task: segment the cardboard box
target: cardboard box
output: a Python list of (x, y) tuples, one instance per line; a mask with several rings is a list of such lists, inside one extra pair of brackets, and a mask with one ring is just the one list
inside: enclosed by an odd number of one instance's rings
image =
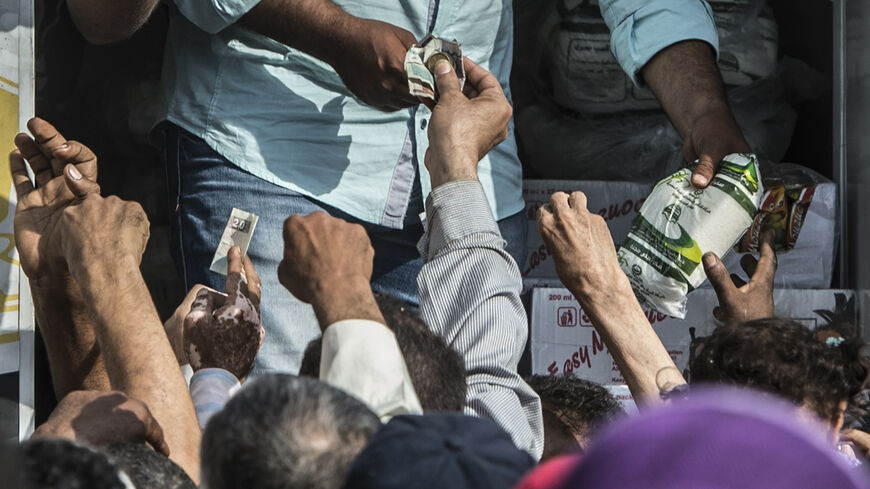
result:
[[(624, 182), (550, 180), (525, 180), (523, 187), (523, 193), (526, 204), (526, 216), (528, 220), (527, 257), (522, 272), (527, 288), (542, 286), (560, 287), (554, 264), (538, 231), (537, 224), (538, 208), (548, 202), (552, 194), (559, 191), (566, 192), (581, 191), (586, 194), (588, 208), (602, 216), (606, 220), (617, 249), (628, 234), (633, 221), (652, 188), (652, 184)], [(834, 257), (837, 242), (836, 221), (837, 189), (834, 183), (819, 183), (817, 187), (794, 249), (778, 254), (778, 269), (775, 283), (778, 288), (825, 289), (831, 285)], [(746, 277), (739, 265), (741, 254), (732, 251), (723, 259), (730, 272)]]
[[(605, 346), (580, 306), (568, 290), (563, 288), (539, 288), (532, 291), (531, 338), (532, 370), (534, 374), (571, 374), (606, 385), (624, 385), (624, 379)], [(719, 302), (712, 289), (701, 289), (690, 294), (688, 314), (683, 321), (645, 308), (647, 317), (681, 372), (687, 368), (692, 337), (707, 337), (716, 326), (712, 312)], [(826, 316), (834, 315), (855, 321), (854, 291), (841, 290), (781, 290), (774, 293), (777, 315), (790, 317), (812, 329), (827, 323)]]

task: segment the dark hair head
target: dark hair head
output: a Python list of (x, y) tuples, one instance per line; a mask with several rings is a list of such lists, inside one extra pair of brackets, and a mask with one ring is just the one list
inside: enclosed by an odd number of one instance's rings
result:
[(264, 489), (339, 489), (354, 459), (381, 425), (376, 415), (360, 401), (341, 391), (317, 380), (281, 374), (272, 374), (259, 377), (247, 384), (224, 408), (210, 419), (204, 433), (201, 453), (203, 482), (211, 489), (257, 488)]
[[(460, 355), (453, 350), (431, 331), (410, 305), (394, 297), (376, 293), (375, 297), (388, 326), (394, 333), (408, 369), (411, 380), (423, 409), (428, 412), (462, 412), (465, 404), (466, 392), (466, 379), (464, 361)], [(310, 342), (306, 349), (298, 375), (319, 378), (322, 337)]]
[(624, 414), (621, 405), (604, 387), (596, 383), (570, 375), (556, 376), (534, 375), (526, 378), (526, 382), (540, 396), (545, 424), (545, 458), (575, 451), (578, 446), (583, 447), (581, 441), (589, 438), (595, 430), (615, 417)]
[(695, 355), (690, 370), (692, 383), (711, 383), (747, 386), (780, 396), (796, 404), (805, 406), (813, 410), (826, 421), (838, 418), (838, 404), (850, 398), (857, 388), (846, 373), (842, 355), (818, 341), (809, 329), (791, 320), (775, 318), (768, 318), (737, 324), (728, 324), (720, 326), (708, 337)]
[(90, 448), (62, 439), (33, 439), (22, 444), (23, 471), (22, 478), (27, 489), (126, 489), (120, 471), (111, 463), (105, 455)]
[(126, 443), (104, 446), (98, 449), (107, 455), (111, 462), (128, 476), (137, 489), (196, 489), (196, 485), (184, 471), (170, 459), (141, 443)]

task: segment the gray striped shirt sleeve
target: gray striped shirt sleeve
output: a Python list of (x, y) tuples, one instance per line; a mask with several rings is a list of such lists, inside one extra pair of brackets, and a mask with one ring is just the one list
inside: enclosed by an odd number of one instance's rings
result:
[(543, 450), (544, 438), (540, 399), (518, 374), (516, 369), (528, 335), (528, 322), (520, 297), (522, 281), (517, 265), (505, 250), (505, 246), (480, 183), (475, 180), (462, 180), (439, 186), (431, 192), (426, 204), (428, 227), (418, 246), (425, 263), (418, 278), (421, 316), (431, 329), (465, 359), (468, 382), (466, 404), (466, 413), (490, 418), (502, 426), (512, 437), (517, 446), (539, 459)]

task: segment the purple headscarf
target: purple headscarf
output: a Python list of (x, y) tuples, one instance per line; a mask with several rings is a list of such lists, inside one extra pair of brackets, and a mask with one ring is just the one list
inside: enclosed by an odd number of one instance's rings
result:
[(797, 417), (796, 407), (747, 391), (728, 390), (693, 391), (689, 399), (649, 410), (617, 424), (602, 432), (563, 489), (868, 489), (867, 473), (861, 468), (849, 467), (835, 449), (826, 444), (822, 428), (814, 429), (811, 421)]

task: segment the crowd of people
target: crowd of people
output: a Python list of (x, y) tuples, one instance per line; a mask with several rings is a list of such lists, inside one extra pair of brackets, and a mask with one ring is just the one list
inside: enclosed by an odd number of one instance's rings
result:
[[(507, 80), (510, 70), (511, 3), (447, 1), (401, 7), (392, 0), (334, 3), (328, 0), (244, 0), (173, 3), (166, 75), (170, 106), (162, 127), (181, 273), (190, 292), (170, 319), (162, 324), (140, 270), (150, 224), (140, 204), (102, 194), (96, 154), (40, 118), (31, 119), (8, 160), (17, 198), (15, 240), (45, 345), (58, 406), (27, 442), (1, 447), (0, 472), (13, 488), (387, 489), (404, 487), (497, 488), (869, 488), (864, 458), (870, 451), (863, 397), (870, 369), (870, 353), (854, 325), (833, 324), (818, 332), (774, 313), (773, 289), (776, 266), (772, 232), (763, 237), (759, 258), (744, 257), (747, 284), (733, 279), (717, 255), (706, 253), (702, 264), (719, 300), (716, 332), (694, 346), (687, 375), (677, 367), (648, 320), (619, 264), (605, 219), (588, 209), (584, 193), (555, 193), (539, 211), (538, 226), (562, 282), (578, 300), (623, 376), (641, 412), (630, 416), (603, 386), (573, 376), (521, 376), (518, 369), (529, 331), (517, 258), (518, 172)], [(632, 77), (651, 86), (685, 140), (685, 157), (700, 160), (692, 183), (706, 188), (722, 155), (749, 150), (726, 106), (715, 61), (715, 30), (705, 1), (601, 1), (602, 13), (613, 31), (614, 53)], [(465, 29), (464, 86), (446, 58), (433, 67), (438, 100), (425, 106), (409, 96), (403, 70), (395, 64), (422, 31)], [(67, 0), (71, 15), (92, 42), (109, 42), (128, 36), (146, 21), (157, 1)], [(247, 206), (264, 218), (247, 253), (231, 247), (225, 279), (207, 270), (229, 208)]]

